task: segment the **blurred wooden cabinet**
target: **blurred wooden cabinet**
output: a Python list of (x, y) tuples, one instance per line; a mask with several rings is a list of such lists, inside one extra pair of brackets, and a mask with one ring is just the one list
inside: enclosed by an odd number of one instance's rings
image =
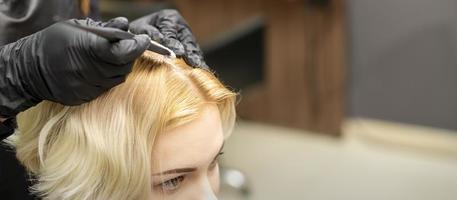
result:
[(267, 30), (265, 40), (266, 52), (265, 82), (244, 92), (238, 110), (241, 117), (285, 126), (304, 129), (337, 136), (341, 131), (341, 125), (344, 117), (345, 97), (345, 8), (343, 0), (246, 0), (173, 0), (188, 21), (197, 37), (201, 41), (209, 40), (213, 36), (224, 32), (253, 16), (262, 15), (266, 18)]

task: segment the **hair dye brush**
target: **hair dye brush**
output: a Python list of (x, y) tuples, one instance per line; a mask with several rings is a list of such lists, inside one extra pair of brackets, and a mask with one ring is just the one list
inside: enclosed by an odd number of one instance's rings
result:
[[(120, 40), (127, 39), (131, 39), (136, 35), (130, 32), (121, 30), (116, 28), (106, 27), (100, 28), (102, 27), (92, 27), (86, 26), (70, 23), (65, 23), (66, 25), (95, 34), (106, 39), (111, 42), (116, 42)], [(156, 42), (151, 39), (150, 40), (150, 44), (148, 48), (148, 50), (152, 51), (159, 54), (171, 57), (172, 58), (176, 58), (176, 54), (173, 51), (157, 42)]]

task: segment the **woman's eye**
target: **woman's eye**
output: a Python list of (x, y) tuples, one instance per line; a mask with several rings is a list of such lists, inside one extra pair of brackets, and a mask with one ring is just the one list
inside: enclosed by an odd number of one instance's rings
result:
[(175, 190), (179, 187), (181, 183), (184, 179), (186, 177), (182, 176), (180, 176), (166, 181), (160, 184), (161, 188), (165, 191), (171, 191)]

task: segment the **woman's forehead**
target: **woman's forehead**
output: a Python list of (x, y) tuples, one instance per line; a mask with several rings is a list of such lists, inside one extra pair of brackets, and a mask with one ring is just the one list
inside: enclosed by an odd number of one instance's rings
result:
[(208, 104), (202, 111), (198, 118), (191, 122), (177, 127), (165, 132), (158, 137), (153, 147), (152, 160), (152, 166), (153, 170), (157, 171), (166, 169), (170, 169), (178, 167), (197, 167), (208, 164), (213, 158), (223, 143), (223, 132), (219, 109), (215, 104)]

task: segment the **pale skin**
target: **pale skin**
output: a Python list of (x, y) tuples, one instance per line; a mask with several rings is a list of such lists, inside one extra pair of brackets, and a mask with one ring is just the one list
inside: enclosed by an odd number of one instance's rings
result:
[(219, 190), (219, 168), (217, 159), (221, 154), (224, 142), (224, 139), (220, 115), (218, 108), (215, 104), (207, 104), (201, 114), (196, 120), (160, 134), (153, 149), (152, 162), (152, 193), (153, 199), (174, 200), (182, 199), (195, 200), (217, 200), (216, 196)]
[(0, 116), (0, 123), (4, 122), (6, 119), (7, 118), (1, 118)]

